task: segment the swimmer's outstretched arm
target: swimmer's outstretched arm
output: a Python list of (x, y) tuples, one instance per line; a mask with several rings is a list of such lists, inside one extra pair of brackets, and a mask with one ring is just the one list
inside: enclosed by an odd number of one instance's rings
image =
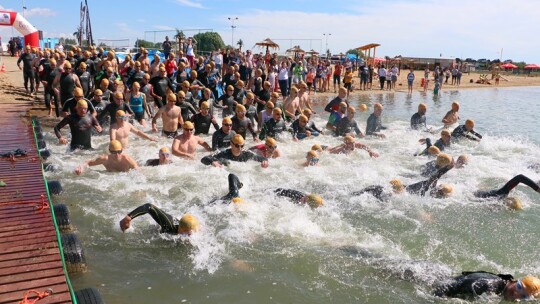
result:
[(129, 228), (132, 220), (133, 219), (141, 215), (150, 214), (154, 221), (159, 224), (163, 232), (176, 233), (178, 229), (174, 225), (173, 217), (157, 207), (152, 204), (148, 203), (138, 207), (126, 215), (120, 222), (120, 227), (123, 232)]
[(540, 186), (537, 184), (532, 180), (526, 176), (525, 176), (521, 174), (514, 177), (509, 181), (501, 188), (497, 190), (497, 194), (502, 195), (508, 195), (511, 190), (516, 187), (521, 183), (522, 183), (528, 186), (537, 192), (540, 192)]
[[(131, 132), (142, 138), (146, 139), (150, 141), (157, 142), (157, 139), (151, 137), (142, 131), (132, 125), (130, 129)], [(112, 135), (111, 138), (112, 140)]]
[(370, 157), (372, 157), (376, 158), (380, 155), (378, 153), (373, 151), (366, 145), (360, 143), (356, 143), (354, 144), (355, 148), (357, 148), (365, 150), (369, 153)]
[(105, 164), (107, 161), (108, 157), (107, 155), (103, 155), (93, 160), (87, 161), (81, 165), (80, 165), (75, 169), (75, 173), (78, 175), (81, 175), (87, 167), (91, 166), (95, 166)]
[(284, 197), (291, 199), (292, 201), (296, 203), (300, 203), (301, 202), (303, 198), (307, 196), (307, 194), (303, 193), (303, 192), (291, 189), (279, 188), (275, 190), (274, 191), (274, 192), (277, 196)]

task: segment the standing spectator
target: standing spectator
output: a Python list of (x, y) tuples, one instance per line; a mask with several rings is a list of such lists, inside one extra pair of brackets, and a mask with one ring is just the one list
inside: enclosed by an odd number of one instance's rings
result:
[(337, 63), (334, 68), (333, 77), (333, 83), (334, 93), (336, 93), (337, 92), (336, 88), (336, 84), (337, 82), (339, 88), (341, 85), (341, 79), (342, 67), (341, 62), (337, 62)]
[(195, 48), (192, 37), (189, 37), (185, 47), (185, 53), (189, 63), (190, 68), (193, 68), (194, 66)]
[(378, 68), (378, 73), (380, 84), (380, 89), (383, 90), (384, 90), (384, 86), (386, 79), (387, 71), (383, 65), (380, 65), (379, 70)]
[[(25, 52), (21, 54), (17, 62), (17, 66), (18, 66), (20, 70), (23, 70), (24, 84), (25, 89), (27, 94), (31, 94), (34, 93), (34, 72), (32, 64), (35, 56), (31, 52), (31, 48), (28, 44), (25, 49)], [(21, 61), (23, 62), (23, 67), (19, 66)], [(30, 82), (30, 91), (28, 85)]]
[(408, 94), (412, 94), (414, 80), (415, 78), (414, 71), (411, 69), (407, 76), (408, 88)]
[(288, 88), (288, 72), (287, 63), (284, 61), (282, 61), (281, 66), (278, 73), (278, 81), (282, 96), (285, 97), (287, 96)]
[(170, 42), (168, 35), (167, 37), (166, 35), (165, 40), (162, 44), (162, 45), (164, 56), (165, 59), (169, 58), (169, 54), (171, 53), (172, 45), (171, 40)]
[(398, 68), (394, 65), (393, 65), (391, 69), (392, 74), (391, 81), (391, 88), (395, 90), (395, 86), (396, 86), (397, 79), (399, 72)]

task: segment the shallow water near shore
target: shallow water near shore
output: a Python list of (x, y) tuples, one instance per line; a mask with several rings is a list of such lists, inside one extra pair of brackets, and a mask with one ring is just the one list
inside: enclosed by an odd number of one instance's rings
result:
[[(284, 157), (270, 162), (270, 168), (262, 169), (257, 163), (233, 164), (227, 169), (205, 167), (199, 160), (206, 153), (198, 152), (197, 162), (175, 159), (171, 166), (145, 167), (128, 173), (112, 174), (99, 167), (91, 168), (79, 177), (72, 172), (77, 165), (107, 150), (108, 136), (95, 136), (92, 142), (97, 151), (68, 153), (65, 146), (59, 146), (52, 132), (45, 135), (53, 155), (49, 161), (61, 165), (61, 171), (47, 174), (48, 179), (60, 179), (66, 192), (54, 200), (68, 204), (74, 224), (85, 248), (89, 271), (82, 275), (70, 276), (75, 289), (97, 286), (108, 303), (427, 303), (442, 301), (431, 295), (433, 282), (464, 270), (482, 270), (519, 275), (540, 274), (540, 195), (523, 186), (514, 189), (512, 195), (521, 198), (525, 209), (517, 213), (506, 209), (497, 201), (479, 201), (472, 196), (473, 190), (498, 188), (516, 174), (524, 174), (536, 181), (540, 180), (540, 173), (527, 167), (532, 163), (540, 163), (540, 135), (537, 129), (539, 87), (482, 90), (444, 91), (437, 97), (416, 92), (410, 96), (401, 92), (357, 96), (350, 102), (357, 108), (360, 103), (372, 104), (379, 101), (385, 106), (383, 117), (387, 139), (360, 139), (382, 155), (371, 160), (365, 151), (356, 151), (349, 156), (321, 154), (319, 167), (302, 168), (300, 164), (312, 144), (338, 145), (340, 140), (328, 135), (295, 143), (285, 138), (278, 144)], [(481, 142), (459, 142), (446, 151), (454, 156), (469, 154), (471, 162), (466, 168), (450, 170), (439, 182), (454, 185), (454, 195), (445, 200), (410, 195), (396, 196), (383, 204), (369, 195), (349, 197), (350, 192), (372, 185), (387, 185), (390, 179), (399, 178), (406, 184), (420, 181), (419, 167), (430, 159), (411, 156), (423, 148), (417, 140), (428, 136), (435, 140), (439, 136), (409, 130), (409, 120), (421, 101), (427, 104), (428, 125), (438, 128), (452, 101), (460, 101), (461, 124), (470, 117), (476, 121), (475, 130), (485, 136)], [(189, 243), (183, 237), (158, 234), (159, 229), (149, 216), (138, 217), (126, 233), (120, 231), (118, 221), (142, 203), (153, 203), (176, 217), (190, 212), (199, 218), (204, 228), (192, 236)], [(272, 194), (272, 189), (284, 187), (322, 194), (326, 206), (315, 210), (293, 204)], [(244, 185), (240, 192), (246, 203), (239, 205), (206, 205), (209, 200), (227, 193), (227, 176), (229, 172), (237, 174)], [(127, 152), (141, 164), (150, 158), (156, 158), (159, 146), (170, 146), (171, 140), (160, 138), (157, 144), (132, 137)], [(323, 128), (328, 115), (321, 110), (327, 101), (316, 98), (318, 113), (314, 118), (317, 125)], [(363, 130), (369, 113), (357, 111), (356, 118)], [(497, 298), (485, 297), (482, 302), (500, 302)]]

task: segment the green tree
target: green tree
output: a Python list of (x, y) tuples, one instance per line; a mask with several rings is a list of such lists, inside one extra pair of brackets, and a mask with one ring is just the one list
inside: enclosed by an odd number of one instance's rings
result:
[(154, 47), (154, 43), (152, 42), (141, 39), (137, 39), (134, 46), (137, 48), (140, 47), (148, 48), (152, 48)]
[(184, 39), (186, 38), (184, 32), (178, 29), (176, 29), (176, 33), (174, 37), (175, 43), (177, 43), (178, 49), (182, 48), (183, 46)]
[(222, 38), (218, 33), (214, 32), (205, 32), (194, 35), (194, 40), (197, 41), (197, 49), (202, 52), (209, 52), (214, 51), (218, 49), (222, 49), (226, 46)]
[(350, 49), (345, 53), (348, 54), (353, 54), (357, 56), (357, 58), (365, 58), (365, 57), (362, 51), (355, 49)]
[(241, 51), (244, 44), (243, 40), (241, 39), (239, 39), (236, 44), (237, 44), (240, 51)]

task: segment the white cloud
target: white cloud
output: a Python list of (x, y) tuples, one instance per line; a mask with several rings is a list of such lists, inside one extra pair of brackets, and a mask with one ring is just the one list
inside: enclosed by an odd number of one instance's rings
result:
[(195, 0), (176, 0), (177, 3), (184, 6), (195, 8), (204, 9), (205, 7), (199, 1)]
[(56, 12), (48, 8), (39, 8), (35, 7), (37, 8), (32, 8), (25, 11), (25, 17), (42, 16), (46, 17), (55, 16), (56, 14)]
[(159, 30), (175, 30), (175, 28), (170, 26), (164, 25), (154, 25), (153, 27)]

